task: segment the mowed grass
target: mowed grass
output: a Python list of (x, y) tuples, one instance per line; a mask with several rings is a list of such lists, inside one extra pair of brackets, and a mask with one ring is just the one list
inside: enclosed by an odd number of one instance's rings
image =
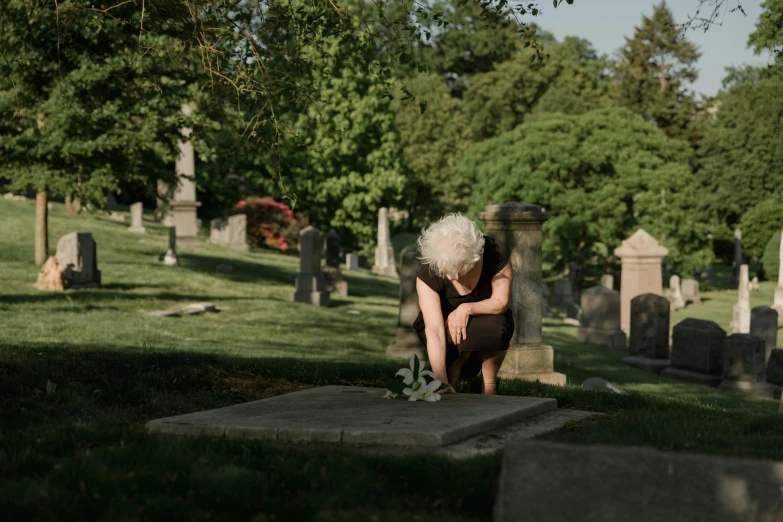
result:
[[(166, 249), (166, 229), (147, 221), (147, 235), (127, 233), (128, 225), (89, 215), (64, 218), (60, 204), (50, 213), (52, 252), (60, 235), (73, 231), (91, 231), (96, 238), (104, 288), (45, 294), (32, 288), (38, 269), (33, 264), (33, 203), (0, 201), (0, 309), (4, 327), (0, 332), (0, 511), (11, 520), (316, 520), (377, 520), (490, 521), (500, 463), (498, 456), (456, 462), (436, 457), (358, 455), (339, 447), (283, 445), (244, 441), (147, 436), (142, 425), (149, 419), (228, 405), (326, 384), (378, 386), (401, 365), (385, 356), (385, 346), (393, 339), (397, 316), (397, 283), (364, 272), (348, 274), (350, 298), (335, 299), (335, 307), (321, 308), (289, 302), (298, 265), (296, 257), (264, 252), (241, 253), (206, 245), (200, 249), (180, 249), (181, 268), (164, 267), (151, 258)], [(502, 394), (555, 397), (561, 406), (607, 413), (603, 417), (570, 425), (546, 438), (569, 443), (639, 444), (675, 451), (692, 451), (783, 460), (783, 415), (776, 415), (777, 402), (670, 380), (620, 364), (621, 355), (575, 343), (576, 328), (554, 318), (545, 320), (544, 339), (555, 347), (557, 369), (575, 383), (597, 374), (629, 390), (625, 395), (515, 381), (501, 382)], [(176, 309), (196, 301), (212, 301), (225, 310), (219, 313), (169, 319), (146, 316), (150, 310)], [(708, 292), (705, 303), (674, 314), (692, 315), (721, 310), (720, 297)], [(216, 265), (232, 264), (232, 274), (217, 274)], [(47, 381), (58, 386), (47, 394)]]

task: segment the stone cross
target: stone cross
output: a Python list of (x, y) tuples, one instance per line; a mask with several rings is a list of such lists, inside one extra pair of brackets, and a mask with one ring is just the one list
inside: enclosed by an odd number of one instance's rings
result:
[(351, 253), (346, 253), (346, 270), (359, 270), (359, 256), (355, 254)]
[(580, 325), (577, 335), (578, 342), (607, 348), (618, 351), (626, 351), (626, 336), (620, 327), (620, 292), (608, 289), (601, 285), (597, 285), (586, 290), (581, 295), (581, 312)]
[[(189, 139), (192, 129), (188, 128), (182, 128), (181, 133), (185, 140), (179, 142), (180, 153), (176, 161), (175, 168), (180, 182), (174, 192), (173, 199), (170, 205), (178, 241), (187, 246), (199, 246), (198, 234), (199, 228), (197, 218), (197, 209), (201, 204), (196, 197), (195, 174), (195, 156), (193, 147)], [(193, 113), (189, 105), (182, 105), (182, 111), (187, 117)]]
[(138, 202), (130, 205), (131, 219), (131, 224), (128, 230), (135, 233), (145, 233), (146, 229), (143, 224), (143, 202)]
[(299, 274), (296, 279), (295, 290), (291, 295), (291, 301), (313, 304), (319, 306), (326, 306), (330, 304), (330, 295), (326, 288), (326, 283), (321, 268), (321, 259), (323, 246), (320, 231), (312, 226), (308, 226), (300, 232), (299, 244), (300, 260), (300, 267)]
[(741, 277), (740, 271), (740, 267), (743, 263), (742, 262), (742, 233), (740, 229), (735, 229), (734, 234), (734, 243), (733, 266), (733, 277), (735, 285), (738, 281), (738, 278)]
[(626, 334), (630, 334), (630, 303), (633, 298), (644, 293), (652, 293), (656, 295), (662, 295), (662, 280), (661, 261), (668, 253), (668, 249), (659, 244), (655, 238), (641, 228), (627, 239), (623, 241), (621, 246), (615, 249), (614, 253), (622, 262), (621, 284), (621, 327)]
[(57, 261), (63, 270), (63, 278), (70, 288), (101, 288), (101, 273), (98, 269), (97, 262), (97, 248), (91, 233), (87, 232), (73, 232), (63, 236), (58, 240), (56, 254)]
[(750, 333), (751, 312), (750, 305), (749, 278), (749, 268), (747, 264), (741, 264), (739, 272), (739, 279), (738, 300), (733, 309), (732, 333)]
[(163, 263), (168, 266), (179, 266), (176, 250), (176, 243), (177, 239), (176, 228), (174, 225), (169, 227), (169, 241), (168, 248), (167, 252), (163, 255)]
[(323, 271), (328, 290), (344, 297), (348, 297), (348, 286), (342, 275), (340, 268), (340, 240), (338, 232), (334, 229), (330, 229), (326, 236), (326, 263)]
[(772, 307), (774, 309), (779, 313), (779, 322), (783, 322), (783, 231), (781, 231), (781, 237), (779, 253), (779, 275), (778, 284), (775, 290), (774, 297), (774, 303)]
[(420, 311), (416, 287), (417, 274), (420, 266), (416, 248), (412, 246), (402, 249), (400, 263), (400, 303), (395, 342), (387, 347), (386, 351), (387, 355), (409, 358), (412, 353), (423, 359), (425, 353), (425, 349), (412, 326)]
[(378, 226), (377, 245), (375, 253), (375, 263), (372, 269), (372, 272), (379, 275), (390, 277), (397, 277), (398, 275), (395, 267), (394, 252), (390, 237), (388, 213), (387, 208), (383, 207), (379, 209), (378, 218)]
[(612, 274), (603, 274), (601, 277), (600, 282), (601, 286), (603, 286), (608, 289), (613, 290), (614, 290), (614, 275)]
[(543, 235), (542, 226), (551, 216), (539, 205), (509, 202), (497, 205), (488, 205), (477, 216), (484, 224), (485, 234), (504, 242), (510, 251), (513, 276), (511, 295), (511, 306), (516, 326), (511, 345), (499, 373), (501, 377), (540, 381), (546, 383), (563, 385), (566, 381), (565, 375), (553, 371), (553, 348), (542, 343), (542, 247)]
[(778, 317), (777, 313), (773, 308), (766, 306), (758, 306), (751, 309), (750, 334), (763, 339), (765, 343), (765, 361), (769, 361), (771, 352), (777, 347), (777, 335)]
[(685, 307), (685, 301), (680, 288), (680, 278), (676, 275), (672, 275), (670, 278), (668, 298), (671, 305), (671, 310), (677, 310)]
[(631, 304), (631, 329), (629, 355), (654, 359), (669, 359), (670, 302), (665, 298), (654, 294), (647, 293), (633, 298)]

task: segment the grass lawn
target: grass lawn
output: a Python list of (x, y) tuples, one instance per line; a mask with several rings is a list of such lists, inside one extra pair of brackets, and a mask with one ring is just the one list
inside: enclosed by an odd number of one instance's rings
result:
[[(109, 520), (188, 519), (278, 521), (301, 520), (376, 520), (489, 521), (500, 464), (498, 456), (456, 462), (440, 458), (358, 455), (339, 448), (148, 436), (142, 426), (147, 419), (238, 403), (323, 384), (380, 385), (382, 376), (391, 375), (401, 364), (384, 356), (384, 348), (393, 339), (397, 316), (397, 283), (362, 272), (347, 274), (350, 296), (325, 309), (289, 302), (298, 264), (296, 257), (263, 252), (240, 253), (216, 247), (180, 250), (181, 268), (165, 267), (151, 259), (166, 249), (167, 231), (148, 220), (146, 235), (128, 233), (124, 224), (91, 215), (65, 218), (61, 204), (50, 213), (50, 244), (69, 231), (91, 231), (96, 239), (103, 289), (44, 293), (33, 288), (38, 268), (32, 263), (34, 202), (0, 201), (0, 313), (4, 321), (0, 336), (0, 511), (12, 520)], [(570, 425), (546, 438), (571, 443), (639, 444), (677, 451), (694, 451), (783, 460), (783, 415), (776, 415), (777, 402), (666, 379), (619, 364), (621, 356), (575, 343), (575, 328), (555, 318), (545, 320), (544, 339), (555, 347), (556, 368), (576, 384), (597, 374), (629, 390), (624, 396), (581, 389), (511, 381), (501, 382), (500, 393), (556, 397), (561, 406), (606, 412), (605, 418)], [(711, 318), (727, 329), (736, 292), (705, 292), (705, 303), (673, 313), (672, 324), (687, 316)], [(147, 311), (181, 307), (196, 301), (213, 301), (223, 312), (172, 319), (149, 317)], [(771, 303), (774, 284), (762, 283), (762, 290), (752, 295), (753, 304)], [(216, 265), (232, 264), (232, 274), (217, 274)], [(51, 394), (46, 391), (47, 381), (58, 385)]]

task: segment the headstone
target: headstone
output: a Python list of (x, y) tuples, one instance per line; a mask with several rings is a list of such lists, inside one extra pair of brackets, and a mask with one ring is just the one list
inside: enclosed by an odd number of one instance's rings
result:
[(681, 287), (682, 291), (682, 297), (685, 303), (692, 303), (697, 304), (701, 303), (700, 292), (700, 286), (699, 282), (694, 279), (690, 278), (682, 281)]
[(511, 303), (515, 324), (515, 330), (510, 347), (498, 375), (502, 378), (516, 378), (562, 385), (567, 381), (565, 375), (554, 371), (554, 349), (542, 342), (543, 291), (542, 276), (542, 249), (543, 235), (542, 226), (551, 216), (539, 205), (508, 202), (503, 204), (486, 206), (477, 216), (484, 224), (485, 234), (498, 239), (506, 244), (511, 254), (510, 259), (514, 275), (511, 291)]
[(740, 268), (743, 263), (742, 248), (742, 233), (740, 229), (735, 229), (734, 234), (734, 244), (733, 267), (733, 277), (732, 282), (736, 285), (739, 281), (741, 276), (740, 272)]
[[(623, 361), (641, 368), (659, 372), (669, 365), (670, 302), (665, 298), (654, 294), (647, 293), (636, 297), (631, 302), (631, 331), (629, 349), (630, 356)], [(643, 359), (638, 361), (634, 359)]]
[(602, 378), (598, 377), (592, 377), (587, 379), (582, 383), (582, 387), (586, 389), (591, 389), (609, 391), (620, 394), (625, 394), (625, 391), (621, 388)]
[(176, 227), (171, 225), (169, 228), (169, 243), (167, 252), (164, 255), (162, 260), (165, 265), (170, 266), (179, 266), (176, 250), (176, 240), (177, 242)]
[(770, 354), (766, 371), (766, 381), (779, 386), (783, 385), (783, 349), (774, 349)]
[(759, 280), (758, 276), (754, 276), (751, 280), (750, 282), (749, 289), (752, 291), (758, 291), (760, 288)]
[(326, 262), (323, 271), (328, 291), (332, 292), (344, 297), (348, 297), (348, 286), (342, 275), (339, 265), (340, 263), (340, 240), (339, 235), (335, 229), (330, 229), (326, 236)]
[(733, 308), (732, 333), (750, 333), (750, 306), (749, 283), (748, 277), (749, 273), (748, 265), (744, 264), (740, 266), (739, 275), (738, 301)]
[(614, 254), (622, 260), (621, 286), (621, 328), (626, 334), (630, 334), (630, 304), (632, 299), (640, 294), (651, 293), (662, 296), (662, 278), (661, 261), (668, 253), (668, 249), (659, 244), (657, 240), (645, 231), (640, 229), (623, 242), (621, 246), (615, 249)]
[(581, 299), (581, 308), (580, 325), (577, 335), (578, 342), (599, 346), (619, 351), (626, 351), (626, 335), (620, 328), (620, 292), (608, 289), (601, 285), (597, 285), (582, 292)]
[(128, 230), (135, 233), (145, 233), (146, 229), (143, 224), (143, 202), (138, 202), (130, 205), (131, 220), (131, 224)]
[(724, 341), (724, 349), (723, 380), (719, 388), (745, 391), (762, 396), (772, 397), (772, 387), (766, 383), (766, 368), (764, 339), (748, 334), (735, 333), (727, 337)]
[(765, 361), (768, 361), (771, 353), (777, 346), (777, 335), (778, 317), (777, 313), (773, 308), (766, 306), (758, 306), (751, 309), (750, 334), (763, 339), (765, 344)]
[(390, 237), (388, 213), (387, 208), (383, 207), (379, 209), (378, 218), (378, 226), (377, 245), (375, 253), (375, 263), (371, 271), (375, 274), (390, 277), (397, 277), (398, 275), (395, 267), (394, 252)]
[(603, 286), (608, 289), (613, 290), (614, 288), (614, 275), (612, 274), (603, 274), (601, 277), (600, 282), (601, 286)]
[(352, 271), (359, 269), (359, 256), (353, 253), (349, 253), (345, 255), (346, 263), (346, 270)]
[[(574, 521), (631, 522), (779, 522), (782, 508), (783, 463), (772, 461), (659, 450), (646, 447), (568, 444), (536, 440), (530, 441), (517, 440), (509, 442), (504, 451), (493, 517), (494, 522), (570, 522)], [(568, 498), (563, 498), (563, 491), (568, 491)]]
[(358, 257), (358, 262), (359, 268), (368, 269), (369, 267), (368, 260), (366, 256), (360, 255)]
[[(173, 215), (173, 223), (176, 229), (178, 243), (188, 246), (201, 246), (198, 237), (199, 225), (197, 219), (197, 209), (201, 204), (196, 197), (195, 174), (195, 156), (193, 147), (189, 139), (192, 129), (188, 128), (182, 128), (181, 133), (185, 140), (179, 142), (180, 153), (176, 161), (176, 172), (179, 179), (179, 184), (174, 193), (170, 208)], [(188, 105), (182, 105), (182, 111), (187, 117), (193, 112)]]
[(417, 274), (420, 266), (420, 262), (417, 256), (417, 251), (415, 247), (410, 246), (403, 249), (400, 258), (400, 303), (395, 342), (387, 347), (386, 352), (389, 355), (409, 358), (411, 354), (415, 354), (421, 358), (425, 356), (426, 348), (422, 344), (413, 328), (413, 324), (420, 311), (416, 286)]
[(64, 291), (63, 278), (63, 267), (60, 266), (55, 256), (50, 256), (42, 267), (37, 279), (35, 286), (38, 290), (49, 291)]
[(227, 220), (221, 218), (211, 219), (210, 226), (210, 243), (220, 246), (226, 246), (229, 242), (229, 232)]
[(248, 251), (247, 236), (247, 214), (235, 214), (228, 217), (228, 246), (233, 249), (243, 251)]
[(63, 268), (63, 278), (69, 288), (101, 288), (101, 274), (97, 266), (97, 253), (96, 244), (90, 232), (74, 232), (61, 237), (58, 242), (56, 255), (58, 264)]
[(724, 343), (726, 332), (712, 321), (690, 318), (686, 318), (673, 328), (671, 356), (671, 367), (663, 370), (662, 375), (681, 379), (702, 384), (717, 386), (721, 382), (723, 373)]
[(321, 268), (321, 259), (323, 246), (320, 231), (312, 226), (308, 226), (300, 232), (299, 242), (300, 268), (299, 274), (296, 279), (295, 290), (291, 295), (291, 301), (307, 303), (319, 306), (326, 306), (330, 304), (330, 295), (326, 288), (326, 283)]
[(672, 310), (677, 310), (685, 307), (685, 301), (680, 288), (680, 278), (676, 275), (672, 275), (670, 278), (668, 297)]
[(554, 281), (554, 293), (552, 302), (553, 306), (566, 308), (573, 303), (572, 287), (571, 282), (568, 278), (561, 278)]
[[(779, 260), (779, 275), (778, 284), (775, 290), (774, 297), (774, 303), (772, 307), (774, 309), (779, 313), (779, 322), (783, 322), (783, 239), (780, 241)], [(783, 238), (783, 232), (781, 232), (781, 237)]]

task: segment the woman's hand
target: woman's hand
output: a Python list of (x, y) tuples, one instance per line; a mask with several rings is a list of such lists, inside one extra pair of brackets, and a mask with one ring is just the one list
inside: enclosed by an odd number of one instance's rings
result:
[(468, 320), (470, 316), (470, 308), (468, 303), (463, 303), (454, 310), (448, 317), (446, 321), (446, 330), (453, 344), (458, 345), (466, 340)]

